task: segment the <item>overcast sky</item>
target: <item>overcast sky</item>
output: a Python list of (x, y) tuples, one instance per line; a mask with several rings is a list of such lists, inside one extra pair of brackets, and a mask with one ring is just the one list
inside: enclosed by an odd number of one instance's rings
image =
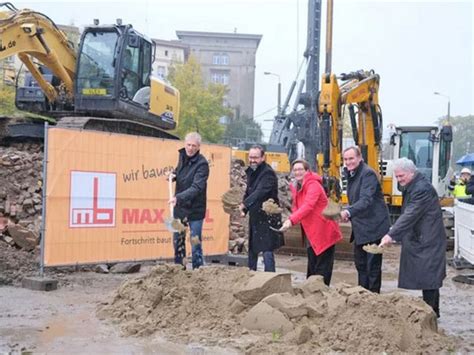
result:
[[(435, 90), (451, 98), (451, 116), (474, 114), (474, 0), (456, 1), (391, 1), (381, 0), (363, 1), (335, 0), (334, 11), (333, 56), (332, 70), (336, 74), (361, 69), (374, 69), (381, 77), (379, 100), (383, 111), (385, 126), (389, 123), (400, 125), (430, 125), (447, 112), (447, 98), (434, 95)], [(122, 18), (124, 23), (132, 23), (136, 29), (152, 38), (167, 39), (176, 39), (175, 30), (233, 32), (263, 35), (257, 54), (256, 67), (256, 86), (254, 114), (268, 138), (272, 125), (271, 120), (276, 112), (278, 78), (274, 76), (264, 76), (263, 71), (269, 71), (281, 75), (283, 99), (296, 75), (298, 65), (302, 60), (306, 44), (307, 0), (148, 0), (112, 1), (35, 1), (13, 3), (19, 8), (29, 8), (42, 12), (59, 24), (73, 24), (80, 27), (91, 24), (94, 18), (99, 18), (102, 24), (115, 22), (115, 18)], [(322, 0), (323, 8), (321, 59), (325, 57), (324, 49), (326, 1)], [(322, 59), (321, 72), (325, 65)]]

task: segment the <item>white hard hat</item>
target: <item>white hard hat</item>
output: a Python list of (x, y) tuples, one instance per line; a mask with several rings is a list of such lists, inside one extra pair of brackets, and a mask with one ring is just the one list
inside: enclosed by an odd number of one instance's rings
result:
[(463, 168), (460, 173), (463, 174), (465, 173), (471, 175), (471, 170), (467, 168)]

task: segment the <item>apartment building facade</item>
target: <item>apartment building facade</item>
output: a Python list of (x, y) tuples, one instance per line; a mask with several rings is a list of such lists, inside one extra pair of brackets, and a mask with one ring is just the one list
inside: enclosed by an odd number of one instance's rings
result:
[(243, 115), (253, 118), (254, 110), (255, 82), (256, 54), (262, 35), (231, 33), (198, 32), (194, 31), (176, 31), (177, 36), (182, 43), (189, 46), (189, 54), (195, 56), (201, 65), (204, 79), (206, 83), (219, 83), (227, 86), (228, 90), (226, 95), (224, 104), (228, 107), (233, 109), (235, 117), (238, 118)]

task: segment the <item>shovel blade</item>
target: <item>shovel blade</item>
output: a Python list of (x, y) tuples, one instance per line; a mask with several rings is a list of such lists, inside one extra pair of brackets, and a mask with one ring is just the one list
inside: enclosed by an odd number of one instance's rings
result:
[(164, 222), (166, 229), (170, 232), (178, 232), (178, 230), (173, 227), (173, 223), (174, 219), (166, 219)]

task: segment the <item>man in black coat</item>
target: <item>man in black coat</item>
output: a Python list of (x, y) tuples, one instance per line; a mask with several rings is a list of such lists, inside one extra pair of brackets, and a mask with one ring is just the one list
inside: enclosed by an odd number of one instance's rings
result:
[[(191, 132), (186, 135), (185, 140), (185, 147), (179, 150), (179, 158), (177, 167), (175, 171), (176, 190), (175, 195), (170, 201), (174, 207), (174, 217), (189, 225), (191, 238), (198, 238), (200, 242), (192, 243), (192, 265), (193, 269), (198, 268), (203, 265), (202, 238), (202, 229), (206, 211), (207, 181), (209, 174), (209, 166), (205, 157), (199, 153), (201, 141), (201, 136), (195, 132)], [(185, 249), (185, 231), (180, 233), (176, 232), (173, 235), (173, 241), (175, 256), (175, 263), (182, 264), (186, 254)]]
[(240, 206), (241, 215), (244, 216), (248, 211), (249, 215), (249, 249), (248, 254), (249, 270), (257, 270), (258, 253), (263, 252), (264, 270), (270, 272), (275, 272), (275, 263), (273, 251), (283, 245), (283, 237), (281, 233), (272, 230), (268, 227), (281, 228), (281, 214), (269, 215), (262, 210), (262, 203), (271, 198), (278, 204), (278, 179), (273, 169), (265, 161), (265, 153), (263, 147), (256, 145), (249, 149), (249, 166), (246, 171), (247, 177), (247, 186), (243, 201)]
[(401, 251), (398, 287), (407, 289), (422, 290), (424, 301), (432, 307), (439, 318), (439, 290), (446, 275), (446, 245), (447, 241), (439, 199), (435, 189), (422, 173), (418, 172), (414, 163), (410, 159), (402, 158), (393, 162), (394, 172), (403, 195), (402, 214), (383, 238), (380, 245), (382, 247), (395, 241), (401, 242)]
[(340, 213), (343, 221), (351, 220), (352, 230), (351, 241), (354, 241), (354, 259), (356, 268), (358, 272), (358, 284), (363, 287), (373, 292), (380, 293), (382, 274), (381, 268), (382, 264), (382, 254), (375, 254), (367, 253), (363, 248), (364, 245), (375, 243), (378, 244), (383, 236), (388, 232), (390, 225), (390, 221), (388, 209), (385, 203), (380, 183), (374, 170), (367, 165), (363, 160), (359, 148), (354, 146), (346, 149), (343, 153), (343, 157), (345, 166), (345, 173), (348, 182), (347, 189), (347, 194), (350, 205)]

